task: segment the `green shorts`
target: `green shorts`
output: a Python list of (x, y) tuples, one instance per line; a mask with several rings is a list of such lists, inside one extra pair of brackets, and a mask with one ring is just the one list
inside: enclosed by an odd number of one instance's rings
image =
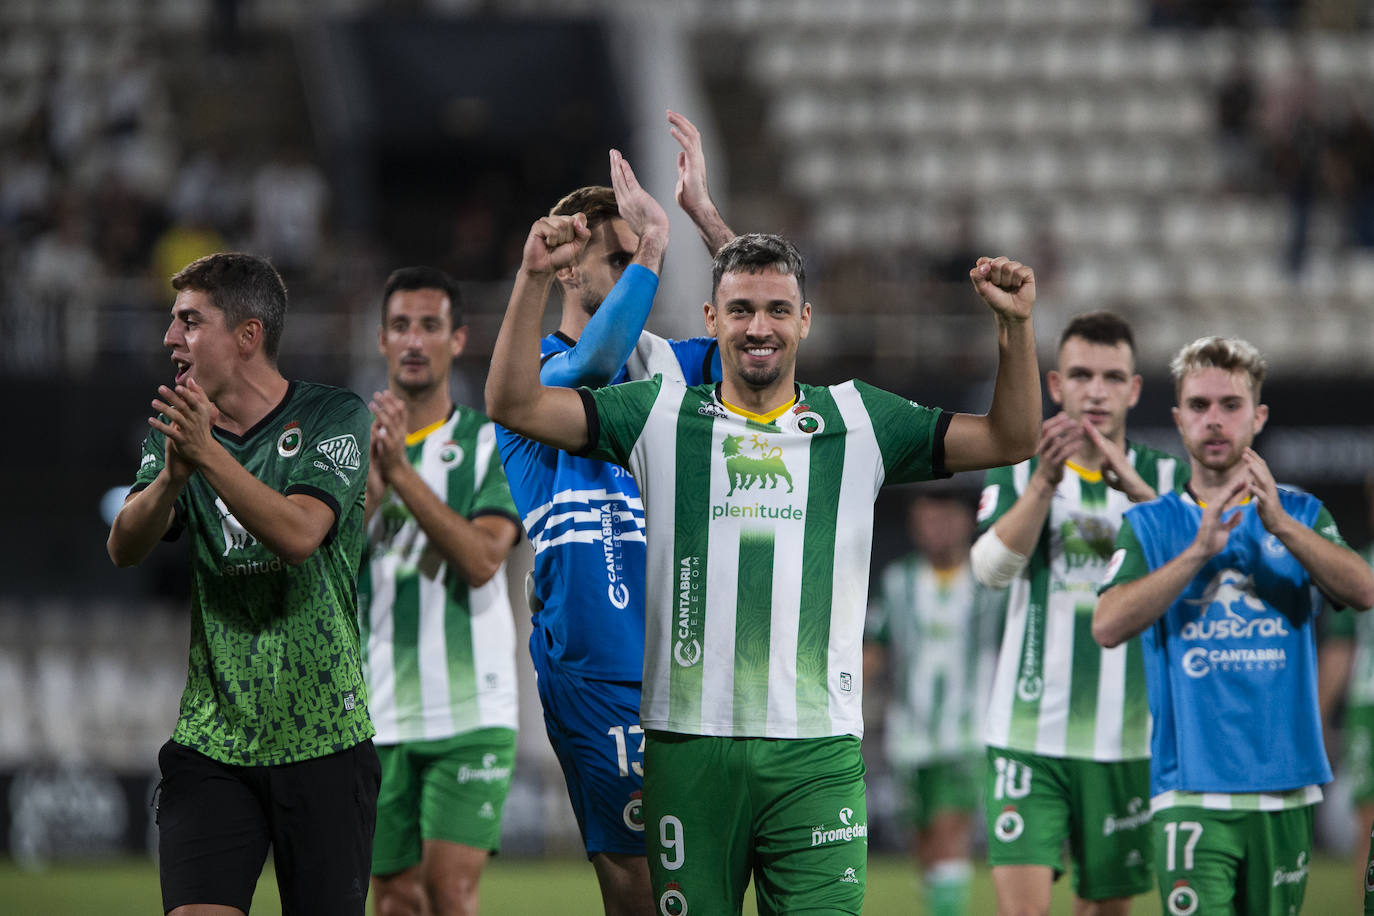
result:
[(1062, 851), (1067, 841), (1074, 866), (1074, 892), (1083, 900), (1105, 900), (1145, 893), (1152, 887), (1148, 759), (1113, 762), (1051, 758), (1017, 751), (988, 747), (985, 791), (990, 865), (1043, 865), (1052, 868), (1057, 876), (1063, 872)]
[(510, 786), (516, 747), (516, 732), (506, 728), (486, 728), (439, 740), (410, 742), (376, 747), (382, 766), (382, 782), (377, 804), (377, 817), (371, 873), (378, 875), (393, 874), (421, 862), (423, 840), (436, 839), (493, 851), (499, 850), (502, 812)]
[(1154, 813), (1153, 826), (1156, 871), (1165, 912), (1174, 916), (1217, 913), (1269, 913), (1284, 914), (1301, 912), (1313, 842), (1314, 805), (1280, 811), (1215, 810), (1184, 806), (1164, 808)]
[(1374, 706), (1353, 706), (1347, 708), (1343, 727), (1344, 739), (1344, 773), (1350, 781), (1351, 800), (1356, 804), (1368, 804), (1374, 801)]
[(658, 913), (739, 913), (752, 872), (760, 916), (807, 911), (860, 914), (866, 885), (867, 825), (863, 762), (858, 738), (850, 736), (809, 739), (730, 738), (646, 731), (644, 804), (647, 856)]
[(910, 768), (899, 768), (895, 775), (904, 792), (905, 811), (908, 823), (920, 830), (926, 828), (937, 815), (948, 812), (972, 814), (978, 806), (980, 760), (974, 757), (966, 759), (944, 760)]

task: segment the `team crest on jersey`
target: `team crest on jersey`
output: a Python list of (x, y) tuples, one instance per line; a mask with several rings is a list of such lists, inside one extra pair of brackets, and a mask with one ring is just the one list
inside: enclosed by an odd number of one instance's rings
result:
[(680, 886), (677, 882), (669, 882), (659, 900), (659, 911), (662, 916), (685, 916), (689, 911), (687, 899)]
[(625, 806), (622, 813), (623, 821), (628, 828), (641, 833), (645, 828), (642, 806), (642, 792), (636, 791), (631, 794), (629, 802)]
[(1179, 879), (1166, 898), (1166, 907), (1170, 916), (1192, 916), (1197, 913), (1200, 905), (1200, 900), (1196, 891), (1190, 887), (1185, 880)]
[(800, 403), (793, 410), (789, 416), (790, 420), (789, 426), (799, 432), (810, 435), (818, 434), (825, 429), (825, 419), (804, 403)]
[(282, 458), (291, 458), (299, 452), (303, 438), (299, 422), (292, 421), (286, 425), (277, 442), (277, 451)]
[(449, 440), (442, 445), (439, 452), (439, 458), (442, 464), (446, 467), (452, 467), (462, 462), (464, 457), (464, 451), (460, 445), (455, 441)]
[(753, 489), (757, 485), (760, 489), (777, 488), (780, 481), (786, 481), (788, 493), (793, 492), (793, 478), (781, 458), (782, 452), (781, 448), (770, 445), (769, 440), (759, 432), (750, 437), (747, 444), (744, 436), (726, 436), (722, 443), (722, 452), (725, 457), (726, 470), (730, 485), (726, 495), (733, 495), (736, 491)]

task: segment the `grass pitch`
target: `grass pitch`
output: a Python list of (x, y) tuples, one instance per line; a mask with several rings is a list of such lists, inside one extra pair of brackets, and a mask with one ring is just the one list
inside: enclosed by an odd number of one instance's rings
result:
[[(0, 859), (0, 912), (10, 916), (155, 916), (161, 912), (156, 868), (144, 859), (85, 865), (63, 865), (36, 872), (19, 870), (12, 862)], [(500, 916), (548, 912), (553, 905), (562, 916), (601, 916), (600, 900), (591, 866), (580, 860), (497, 859), (489, 865), (482, 880), (482, 913)], [(876, 916), (922, 914), (914, 870), (904, 859), (876, 856), (870, 859), (865, 914)], [(1312, 864), (1303, 912), (1318, 914), (1358, 913), (1363, 891), (1354, 864), (1348, 861), (1319, 856)], [(255, 896), (251, 916), (281, 916), (275, 885), (269, 866)], [(995, 913), (995, 898), (989, 873), (980, 865), (975, 876), (971, 914)], [(1067, 879), (1056, 882), (1053, 914), (1071, 914), (1071, 890)], [(1162, 912), (1157, 893), (1139, 897), (1132, 909), (1133, 916), (1156, 916)], [(743, 912), (755, 915), (751, 889)]]

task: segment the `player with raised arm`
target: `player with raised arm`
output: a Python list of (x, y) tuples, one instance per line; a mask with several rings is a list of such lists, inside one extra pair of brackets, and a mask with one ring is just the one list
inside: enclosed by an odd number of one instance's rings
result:
[(795, 383), (796, 350), (811, 328), (801, 256), (780, 236), (740, 235), (717, 252), (705, 322), (720, 345), (723, 379), (716, 385), (687, 386), (663, 377), (594, 390), (544, 387), (533, 346), (556, 270), (574, 260), (589, 236), (582, 217), (543, 217), (531, 229), (488, 375), (487, 408), (495, 420), (556, 447), (615, 461), (631, 470), (644, 496), (647, 535), (646, 646), (641, 723), (646, 730), (644, 803), (651, 882), (659, 912), (736, 912), (752, 874), (762, 912), (861, 911), (866, 880), (867, 823), (863, 781), (861, 644), (874, 499), (881, 484), (931, 479), (955, 471), (1015, 462), (1031, 453), (1039, 425), (1039, 384), (1030, 316), (1035, 287), (1031, 269), (1005, 258), (981, 259), (969, 276), (995, 315), (1000, 362), (989, 415), (949, 414), (857, 382), (822, 388)]
[(494, 425), (477, 410), (453, 403), (450, 390), (451, 365), (467, 343), (459, 287), (450, 276), (432, 267), (409, 267), (392, 272), (385, 285), (377, 347), (388, 363), (388, 387), (372, 398), (371, 465), (367, 488), (368, 549), (358, 589), (364, 665), (383, 776), (372, 865), (376, 911), (394, 916), (476, 916), (480, 876), (490, 853), (499, 850), (502, 814), (514, 766), (518, 720), (515, 661), (515, 626), (506, 583), (505, 558), (520, 536), (518, 521), (496, 450)]
[(196, 260), (171, 278), (177, 294), (164, 342), (178, 371), (173, 385), (160, 385), (133, 490), (113, 523), (106, 547), (117, 566), (139, 564), (159, 541), (187, 533), (191, 539), (192, 618), (188, 676), (175, 731), (159, 753), (158, 854), (164, 911), (177, 916), (229, 916), (247, 913), (270, 845), (284, 912), (361, 915), (365, 910), (379, 774), (361, 666), (355, 590), (362, 549), (369, 413), (362, 399), (343, 389), (283, 378), (276, 363), (286, 308), (286, 288), (268, 261), (251, 255), (223, 252)]
[[(644, 638), (644, 511), (636, 481), (621, 467), (564, 452), (498, 427), (498, 441), (512, 492), (533, 545), (531, 653), (549, 738), (562, 768), (587, 855), (594, 866), (607, 915), (624, 916), (657, 912), (650, 891), (641, 806), (643, 737), (639, 714)], [(547, 385), (598, 386), (663, 373), (693, 385), (719, 376), (719, 357), (714, 339), (665, 340), (643, 330), (658, 284), (668, 233), (667, 214), (625, 168), (612, 170), (613, 187), (586, 187), (569, 194), (552, 209), (556, 217), (583, 216), (590, 236), (577, 258), (555, 274), (563, 295), (559, 329), (541, 340), (541, 379)], [(712, 253), (733, 236), (709, 197), (699, 132), (687, 118), (669, 111), (670, 131), (681, 144), (676, 195)]]
[(990, 861), (1001, 914), (1047, 914), (1066, 842), (1074, 865), (1076, 913), (1109, 916), (1129, 912), (1130, 897), (1150, 890), (1148, 723), (1141, 652), (1135, 643), (1105, 651), (1094, 643), (1090, 627), (1097, 592), (1123, 512), (1131, 505), (1182, 485), (1187, 470), (1172, 456), (1126, 439), (1126, 417), (1141, 393), (1130, 326), (1111, 312), (1097, 311), (1076, 316), (1061, 333), (1056, 368), (1047, 373), (1048, 391), (1061, 411), (1044, 422), (1037, 454), (1025, 463), (988, 472), (978, 515), (984, 530), (972, 550), (973, 573), (989, 588), (1009, 587), (1004, 633), (987, 718), (986, 796)]
[(1300, 912), (1312, 853), (1314, 807), (1332, 774), (1325, 754), (1317, 691), (1315, 620), (1325, 604), (1362, 609), (1374, 605), (1374, 571), (1344, 542), (1328, 511), (1315, 497), (1277, 486), (1267, 464), (1250, 445), (1269, 417), (1260, 397), (1266, 364), (1254, 346), (1237, 338), (1210, 337), (1193, 341), (1170, 363), (1177, 399), (1174, 420), (1190, 459), (1192, 476), (1186, 493), (1172, 493), (1127, 511), (1093, 620), (1093, 635), (1104, 646), (1117, 646), (1137, 635), (1144, 650), (1152, 727), (1151, 794), (1156, 872), (1165, 907), (1170, 913), (1266, 912)]

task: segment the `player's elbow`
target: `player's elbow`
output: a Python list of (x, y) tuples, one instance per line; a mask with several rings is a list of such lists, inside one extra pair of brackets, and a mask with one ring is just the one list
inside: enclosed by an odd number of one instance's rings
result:
[(118, 568), (126, 568), (136, 565), (141, 558), (134, 555), (124, 547), (113, 531), (107, 540), (107, 553), (114, 565)]
[(1099, 600), (1099, 604), (1093, 615), (1091, 625), (1091, 632), (1094, 639), (1102, 648), (1107, 649), (1115, 648), (1123, 643), (1129, 638), (1129, 634), (1123, 633), (1120, 627), (1113, 622), (1112, 617), (1109, 613), (1103, 613), (1103, 607)]

